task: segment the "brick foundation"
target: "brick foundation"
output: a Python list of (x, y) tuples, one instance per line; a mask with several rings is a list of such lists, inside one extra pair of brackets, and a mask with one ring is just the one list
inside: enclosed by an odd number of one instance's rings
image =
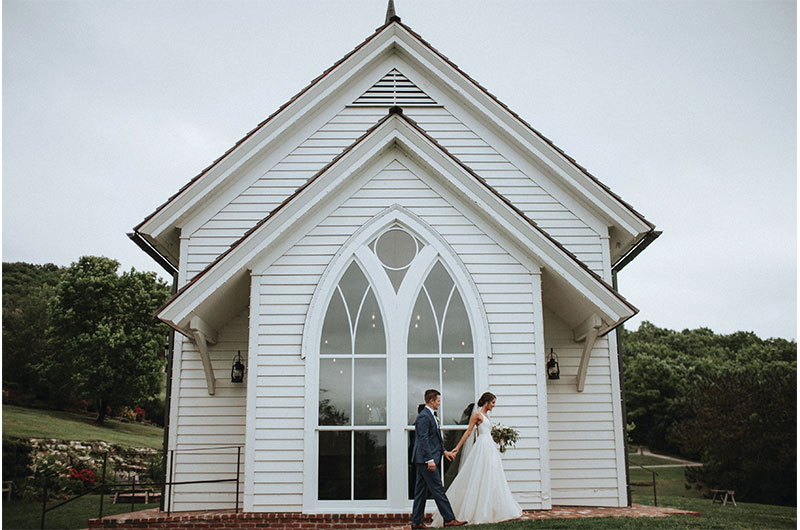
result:
[[(179, 512), (169, 516), (155, 509), (141, 511), (89, 520), (89, 529), (149, 530), (248, 529), (331, 530), (337, 529), (408, 530), (410, 526), (410, 513), (369, 514), (304, 514), (296, 512), (276, 513), (237, 513), (232, 511), (196, 512)], [(699, 515), (698, 513), (671, 508), (640, 505), (634, 505), (629, 508), (573, 507), (555, 507), (551, 510), (524, 511), (521, 520), (598, 517), (662, 517), (672, 515)]]
[(274, 513), (236, 513), (232, 511), (208, 512), (190, 512), (176, 513), (169, 516), (155, 509), (108, 517), (101, 519), (89, 519), (89, 529), (183, 530), (210, 529), (302, 529), (317, 530), (394, 528), (410, 525), (410, 514), (304, 514), (296, 512)]

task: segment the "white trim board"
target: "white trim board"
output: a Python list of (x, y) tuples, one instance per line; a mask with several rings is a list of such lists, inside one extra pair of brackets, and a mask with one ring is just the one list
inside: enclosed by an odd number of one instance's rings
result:
[(201, 311), (199, 306), (212, 297), (219, 297), (219, 288), (241, 279), (244, 270), (251, 269), (266, 248), (272, 249), (293, 232), (293, 227), (317, 207), (330, 204), (335, 196), (339, 196), (346, 183), (367, 171), (390, 149), (399, 149), (413, 164), (421, 167), (432, 177), (431, 185), (447, 188), (489, 224), (517, 242), (518, 248), (554, 278), (552, 285), (562, 289), (568, 286), (577, 298), (588, 301), (605, 320), (605, 332), (634, 314), (636, 310), (598, 277), (500, 197), (477, 176), (456, 160), (400, 114), (390, 114), (295, 195), (289, 199), (183, 289), (157, 315), (183, 333), (194, 311)]
[(441, 90), (460, 100), (484, 123), (512, 144), (519, 153), (545, 166), (559, 178), (560, 185), (628, 236), (622, 251), (626, 250), (642, 234), (652, 230), (652, 226), (608, 190), (586, 174), (580, 167), (446, 59), (406, 26), (398, 22), (392, 22), (381, 28), (242, 140), (233, 148), (139, 225), (134, 229), (156, 242), (170, 237), (171, 228), (178, 226), (198, 204), (207, 201), (210, 194), (224, 186), (231, 174), (246, 165), (257, 153), (270, 149), (278, 139), (294, 133), (298, 127), (344, 91), (350, 90), (353, 83), (365, 82), (360, 77), (364, 70), (387, 54), (398, 54), (407, 58), (429, 73), (426, 83), (416, 83), (427, 92), (436, 92), (435, 85), (441, 86)]

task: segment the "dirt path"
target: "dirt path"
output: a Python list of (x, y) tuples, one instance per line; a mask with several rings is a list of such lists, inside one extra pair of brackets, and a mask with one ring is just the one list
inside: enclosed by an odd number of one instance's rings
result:
[(651, 468), (664, 468), (687, 467), (698, 467), (702, 466), (702, 463), (692, 461), (674, 457), (653, 453), (648, 448), (640, 447), (637, 453), (643, 456), (650, 456), (675, 462), (675, 464), (666, 464), (644, 465), (644, 467)]

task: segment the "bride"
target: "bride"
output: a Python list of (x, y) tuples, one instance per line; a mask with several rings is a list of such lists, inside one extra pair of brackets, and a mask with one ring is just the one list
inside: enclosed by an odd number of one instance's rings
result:
[[(487, 415), (496, 405), (496, 395), (486, 391), (477, 402), (479, 409), (471, 415), (468, 428), (452, 452), (457, 453), (470, 436), (473, 430), (477, 428), (477, 439), (472, 447), (463, 455), (458, 474), (452, 482), (446, 492), (457, 519), (467, 521), (471, 524), (492, 523), (520, 517), (522, 513), (521, 507), (514, 499), (506, 480), (499, 451), (491, 435), (492, 424)], [(436, 527), (442, 526), (443, 520), (438, 511), (434, 515), (432, 524)]]

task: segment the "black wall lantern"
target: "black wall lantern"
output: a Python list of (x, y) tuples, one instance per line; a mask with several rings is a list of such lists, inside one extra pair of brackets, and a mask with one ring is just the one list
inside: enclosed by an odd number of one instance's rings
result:
[(245, 367), (242, 361), (241, 352), (238, 350), (237, 355), (234, 359), (233, 364), (231, 371), (231, 382), (236, 383), (242, 383), (244, 379)]
[(548, 357), (547, 368), (548, 379), (556, 380), (560, 378), (560, 371), (559, 367), (558, 358), (552, 348), (551, 349)]

